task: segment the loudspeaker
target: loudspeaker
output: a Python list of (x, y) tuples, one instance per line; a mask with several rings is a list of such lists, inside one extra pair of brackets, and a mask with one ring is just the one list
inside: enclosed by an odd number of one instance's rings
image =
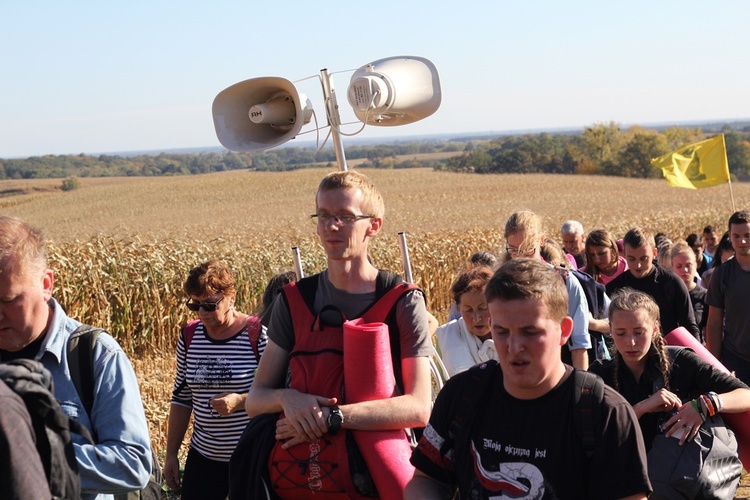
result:
[(356, 70), (352, 76), (347, 93), (347, 98), (359, 120), (370, 125), (383, 126), (398, 126), (415, 122), (431, 115), (438, 109), (441, 103), (441, 91), (439, 77), (436, 67), (430, 60), (420, 57), (401, 56), (377, 60)]
[(212, 111), (216, 134), (221, 144), (229, 150), (240, 151), (249, 151), (269, 149), (293, 139), (299, 132), (303, 125), (309, 122), (312, 114), (312, 104), (305, 95), (299, 93), (293, 83), (283, 78), (275, 77), (261, 77), (240, 82), (229, 87), (218, 94), (213, 102)]

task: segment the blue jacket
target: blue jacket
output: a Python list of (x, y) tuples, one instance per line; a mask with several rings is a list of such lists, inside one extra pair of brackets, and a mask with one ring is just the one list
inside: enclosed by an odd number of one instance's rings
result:
[(80, 398), (70, 377), (66, 349), (68, 338), (80, 323), (68, 317), (55, 299), (50, 299), (49, 303), (53, 314), (42, 349), (37, 357), (52, 374), (55, 396), (66, 414), (83, 425), (97, 438), (97, 444), (90, 444), (82, 436), (74, 435), (74, 447), (81, 477), (82, 498), (102, 500), (112, 498), (110, 494), (141, 489), (147, 484), (151, 472), (151, 451), (148, 427), (135, 374), (127, 357), (119, 345), (110, 335), (103, 333), (98, 336), (94, 352), (94, 403), (91, 415), (87, 415)]

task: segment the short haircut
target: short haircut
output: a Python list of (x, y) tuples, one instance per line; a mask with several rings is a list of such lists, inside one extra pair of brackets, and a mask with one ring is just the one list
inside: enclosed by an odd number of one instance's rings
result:
[(629, 246), (634, 249), (643, 247), (647, 245), (653, 249), (656, 248), (655, 240), (653, 234), (649, 230), (639, 227), (635, 227), (627, 232), (623, 239), (624, 246)]
[[(383, 199), (378, 189), (367, 176), (355, 171), (337, 171), (328, 174), (321, 180), (317, 192), (351, 188), (358, 189), (362, 192), (362, 207), (363, 214), (356, 215), (369, 215), (383, 219), (385, 210)], [(316, 195), (316, 205), (317, 203), (317, 193)]]
[(217, 294), (221, 294), (225, 296), (236, 297), (236, 281), (234, 276), (230, 269), (224, 264), (216, 260), (212, 260), (202, 263), (190, 270), (187, 278), (184, 284), (184, 291), (190, 296), (211, 296)]
[(706, 225), (703, 230), (702, 234), (705, 235), (711, 233), (715, 233), (716, 231), (716, 230), (713, 225)]
[(702, 235), (698, 235), (697, 233), (692, 233), (687, 236), (686, 240), (687, 246), (688, 244), (691, 248), (697, 245), (702, 245), (703, 247), (704, 243)]
[(35, 271), (43, 272), (48, 266), (48, 262), (46, 250), (46, 238), (43, 231), (26, 223), (19, 218), (10, 216), (0, 216), (0, 267), (5, 267), (10, 259), (15, 258), (21, 266), (22, 272)]
[(750, 210), (741, 210), (743, 211), (738, 211), (733, 214), (729, 219), (728, 225), (728, 229), (731, 233), (731, 226), (734, 224), (745, 224), (750, 223)]
[(569, 220), (564, 222), (561, 228), (561, 233), (565, 235), (578, 234), (583, 234), (584, 230), (582, 225), (579, 221), (573, 220)]
[(476, 266), (486, 266), (495, 269), (499, 262), (497, 256), (491, 252), (485, 250), (481, 250), (473, 254), (470, 259), (470, 264)]
[(477, 292), (483, 291), (492, 277), (493, 273), (491, 268), (486, 266), (475, 266), (466, 268), (460, 272), (451, 288), (451, 292), (455, 303), (459, 305), (461, 296), (466, 293)]
[(509, 236), (520, 233), (524, 234), (523, 247), (537, 246), (544, 235), (541, 218), (533, 212), (529, 210), (521, 210), (513, 213), (506, 222), (504, 229), (504, 235), (506, 242)]
[(684, 240), (677, 240), (672, 247), (670, 253), (670, 258), (673, 259), (679, 255), (685, 255), (691, 258), (692, 262), (696, 265), (696, 258), (695, 253), (692, 249), (690, 245)]
[(563, 279), (557, 270), (540, 260), (524, 258), (517, 258), (507, 262), (498, 269), (487, 285), (485, 292), (488, 303), (495, 300), (504, 301), (537, 299), (546, 305), (549, 317), (556, 321), (561, 321), (567, 316), (568, 306), (568, 293)]

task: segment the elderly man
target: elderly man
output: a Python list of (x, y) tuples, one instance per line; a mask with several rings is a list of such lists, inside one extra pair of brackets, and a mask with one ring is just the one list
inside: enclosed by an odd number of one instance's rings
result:
[(575, 260), (576, 265), (578, 269), (583, 269), (586, 263), (585, 250), (585, 242), (586, 236), (582, 224), (574, 220), (569, 220), (564, 222), (561, 228), (561, 238), (566, 252), (572, 256)]
[(90, 414), (85, 410), (84, 397), (78, 393), (71, 377), (71, 367), (66, 348), (71, 335), (81, 324), (67, 316), (60, 304), (52, 296), (55, 273), (47, 265), (46, 241), (42, 232), (14, 217), (0, 216), (0, 357), (3, 361), (22, 358), (39, 360), (53, 375), (55, 397), (68, 415), (90, 431), (97, 443), (92, 443), (78, 435), (72, 436), (81, 479), (82, 499), (112, 499), (112, 494), (140, 490), (148, 483), (152, 464), (149, 432), (135, 374), (126, 355), (115, 340), (106, 333), (98, 334), (93, 351), (94, 399)]

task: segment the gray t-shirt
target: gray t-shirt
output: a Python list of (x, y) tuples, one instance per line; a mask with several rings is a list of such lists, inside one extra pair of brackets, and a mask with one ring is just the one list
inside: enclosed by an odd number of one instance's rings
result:
[[(423, 294), (417, 290), (408, 292), (396, 305), (396, 318), (399, 330), (401, 354), (402, 358), (422, 356), (430, 356), (432, 352), (432, 346), (428, 323), (426, 307)], [(326, 269), (320, 276), (314, 304), (316, 314), (326, 305), (333, 305), (339, 308), (348, 319), (355, 319), (371, 305), (375, 302), (376, 292), (353, 294), (335, 288), (329, 281)], [(294, 332), (291, 317), (286, 303), (281, 293), (272, 304), (272, 309), (268, 332), (269, 338), (280, 347), (288, 352), (292, 351), (294, 344)]]
[(724, 333), (723, 346), (735, 355), (750, 362), (750, 271), (745, 271), (735, 259), (730, 259), (714, 270), (709, 284), (709, 288), (706, 298), (706, 304), (723, 309), (724, 315)]

